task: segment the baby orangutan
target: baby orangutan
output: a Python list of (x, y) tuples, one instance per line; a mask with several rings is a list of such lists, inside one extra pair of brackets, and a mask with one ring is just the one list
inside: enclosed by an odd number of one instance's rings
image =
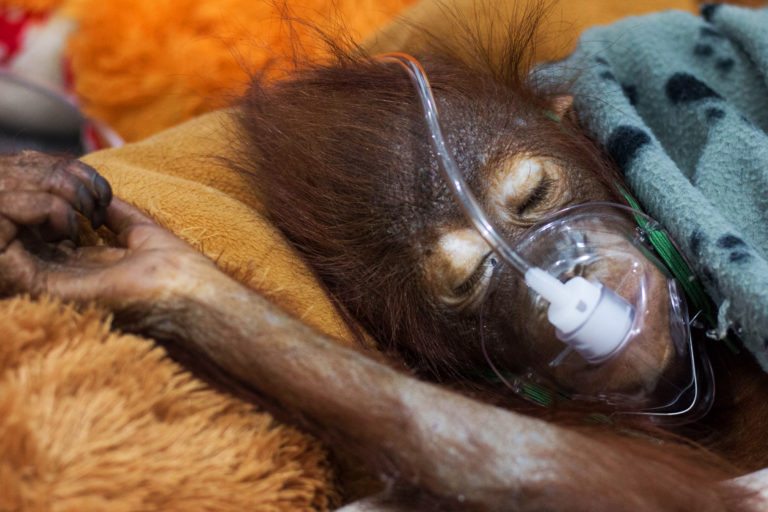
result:
[[(331, 342), (225, 275), (212, 262), (118, 198), (112, 198), (108, 183), (85, 164), (30, 153), (0, 159), (0, 292), (5, 296), (15, 293), (50, 293), (77, 302), (95, 301), (113, 310), (119, 327), (181, 344), (201, 354), (259, 396), (267, 406), (287, 413), (317, 435), (356, 453), (409, 501), (393, 505), (395, 510), (574, 510), (578, 511), (751, 510), (745, 493), (697, 451), (673, 442), (623, 436), (602, 428), (567, 428), (487, 404), (405, 374)], [(269, 214), (324, 282), (333, 299), (389, 352), (397, 354), (414, 370), (435, 380), (458, 383), (487, 365), (477, 340), (483, 335), (493, 358), (512, 368), (524, 368), (539, 350), (549, 357), (556, 342), (542, 320), (521, 314), (528, 293), (516, 278), (489, 283), (496, 259), (463, 217), (441, 177), (410, 79), (400, 66), (341, 54), (333, 65), (312, 67), (276, 84), (255, 83), (241, 105), (241, 120), (247, 134), (240, 165), (269, 196)], [(441, 114), (442, 126), (460, 168), (503, 234), (512, 241), (537, 219), (571, 204), (615, 199), (613, 170), (571, 117), (568, 96), (541, 94), (523, 82), (521, 69), (493, 72), (461, 63), (448, 55), (432, 54), (419, 58), (431, 81)], [(75, 247), (70, 241), (77, 233), (76, 210), (97, 227), (103, 222), (117, 235), (117, 247)], [(610, 370), (605, 374), (631, 388), (643, 375)]]
[[(299, 250), (339, 304), (385, 348), (406, 359), (408, 366), (436, 379), (477, 376), (489, 367), (479, 341), (483, 339), (491, 359), (514, 371), (525, 371), (541, 360), (552, 361), (564, 348), (549, 326), (544, 306), (531, 311), (529, 292), (515, 271), (495, 272), (499, 259), (460, 210), (429, 144), (430, 136), (417, 95), (408, 73), (395, 63), (342, 56), (337, 67), (305, 70), (292, 79), (270, 87), (256, 82), (246, 97), (242, 117), (250, 141), (242, 167), (261, 190), (270, 191), (265, 200), (272, 220)], [(432, 55), (421, 60), (435, 93), (447, 142), (466, 180), (503, 236), (516, 241), (535, 221), (569, 206), (587, 202), (618, 201), (618, 177), (600, 151), (583, 135), (569, 113), (570, 96), (536, 94), (513, 67), (503, 75), (479, 72), (447, 56)], [(649, 378), (647, 367), (634, 366), (636, 343), (608, 364), (560, 367), (559, 383), (588, 392), (610, 380), (612, 389), (629, 389)], [(626, 275), (594, 263), (583, 274), (612, 287)], [(661, 333), (648, 343), (655, 344), (654, 372), (668, 363), (670, 340)], [(654, 288), (655, 304), (667, 308), (666, 289)], [(651, 316), (662, 326), (670, 324), (665, 310)], [(619, 240), (629, 252), (635, 251), (627, 241)]]

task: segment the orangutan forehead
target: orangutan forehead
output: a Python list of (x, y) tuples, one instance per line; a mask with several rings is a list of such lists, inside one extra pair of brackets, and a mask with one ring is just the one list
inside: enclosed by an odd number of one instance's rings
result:
[[(419, 151), (401, 151), (396, 162), (390, 170), (391, 174), (387, 184), (382, 184), (379, 197), (372, 200), (380, 203), (383, 209), (382, 213), (391, 218), (399, 232), (404, 232), (411, 236), (423, 235), (423, 229), (445, 222), (455, 222), (463, 217), (455, 198), (439, 166), (435, 153), (429, 145), (428, 140), (409, 141), (419, 146)], [(452, 134), (447, 141), (455, 161), (466, 180), (475, 181), (486, 158), (487, 149), (478, 143), (479, 137), (468, 128), (464, 128), (460, 134)], [(406, 144), (400, 146), (406, 148)]]
[[(523, 173), (511, 173), (512, 164), (499, 165), (498, 162), (510, 162), (520, 149), (515, 141), (521, 139), (514, 134), (526, 125), (526, 120), (514, 116), (508, 107), (492, 108), (466, 98), (451, 98), (445, 101), (438, 100), (441, 118), (441, 126), (448, 150), (474, 195), (489, 208), (495, 197), (497, 203), (503, 202), (503, 197), (513, 195), (510, 191), (515, 185), (512, 175), (519, 175), (519, 180), (524, 181)], [(390, 236), (413, 237), (423, 243), (427, 237), (436, 237), (435, 226), (468, 224), (438, 164), (437, 156), (431, 146), (426, 122), (417, 115), (414, 123), (409, 130), (398, 130), (398, 142), (394, 152), (396, 164), (390, 168), (392, 191), (382, 191), (386, 197), (384, 206), (388, 216), (395, 216)], [(529, 170), (529, 174), (535, 174), (535, 161), (521, 167)], [(502, 180), (502, 174), (508, 182), (494, 188), (490, 186)]]

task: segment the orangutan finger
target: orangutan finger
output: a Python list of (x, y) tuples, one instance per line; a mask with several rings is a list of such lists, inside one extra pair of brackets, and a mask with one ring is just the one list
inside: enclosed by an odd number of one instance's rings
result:
[(105, 218), (105, 209), (111, 198), (111, 189), (106, 181), (92, 168), (81, 162), (33, 152), (23, 152), (18, 155), (4, 159), (0, 164), (0, 190), (44, 191), (62, 197), (87, 218), (97, 228)]
[[(49, 156), (31, 152), (23, 152), (10, 164), (5, 162), (0, 177), (0, 189), (7, 192), (14, 191), (35, 191), (48, 192), (58, 195), (72, 204), (77, 209), (87, 210), (88, 205), (81, 204), (89, 200), (91, 195), (81, 182), (74, 175), (67, 173), (63, 166), (67, 161)], [(90, 200), (91, 207), (94, 200)]]
[(114, 197), (108, 210), (107, 225), (115, 234), (119, 234), (134, 225), (147, 223), (154, 224), (151, 218), (145, 214), (135, 206), (128, 203), (118, 197)]
[(101, 176), (93, 167), (79, 160), (69, 160), (66, 164), (66, 170), (77, 177), (84, 184), (97, 200), (98, 204), (105, 206), (108, 205), (112, 197), (112, 191), (110, 186), (106, 179)]
[(92, 221), (94, 228), (100, 227), (106, 219), (106, 210), (112, 199), (113, 195), (111, 187), (107, 180), (100, 175), (95, 169), (81, 161), (75, 160), (69, 162), (67, 170), (77, 177), (85, 184), (96, 200), (96, 209)]
[(0, 296), (9, 296), (18, 293), (29, 293), (33, 295), (37, 294), (39, 290), (33, 289), (34, 278), (37, 273), (37, 266), (33, 258), (24, 248), (19, 240), (12, 240), (0, 253)]
[(69, 267), (43, 260), (28, 251), (20, 239), (11, 242), (4, 251), (0, 253), (0, 296), (8, 296), (20, 293), (27, 293), (33, 296), (37, 296), (43, 293), (50, 293), (65, 299), (84, 300), (89, 300), (95, 297), (94, 292), (99, 283), (100, 273)]
[[(163, 236), (166, 232), (157, 226), (154, 221), (144, 214), (137, 208), (116, 197), (114, 197), (107, 211), (107, 219), (106, 224), (117, 236), (118, 243), (124, 247), (136, 247), (144, 245), (151, 236), (154, 241), (158, 241), (157, 235)], [(171, 238), (176, 238), (171, 235)]]
[(75, 161), (67, 160), (60, 160), (50, 171), (44, 174), (43, 180), (44, 190), (56, 194), (70, 202), (76, 210), (92, 221), (94, 211), (97, 205), (98, 196), (89, 188), (89, 183), (82, 180), (71, 170), (78, 167)]
[(72, 206), (66, 201), (58, 196), (43, 192), (21, 191), (0, 191), (0, 215), (17, 225), (30, 226), (42, 226), (44, 238), (50, 239), (63, 238), (67, 236), (74, 238), (78, 235), (79, 225)]
[(16, 224), (5, 218), (0, 215), (0, 252), (6, 249), (8, 245), (16, 236), (18, 230)]

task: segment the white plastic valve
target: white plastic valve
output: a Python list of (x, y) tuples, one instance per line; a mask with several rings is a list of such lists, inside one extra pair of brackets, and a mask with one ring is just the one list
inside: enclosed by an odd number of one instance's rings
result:
[(590, 363), (600, 363), (620, 351), (628, 340), (635, 314), (634, 307), (611, 289), (599, 283), (594, 283), (577, 276), (564, 283), (540, 268), (534, 267), (528, 270), (525, 275), (526, 284), (549, 301), (548, 319), (555, 328), (558, 339), (570, 345)]

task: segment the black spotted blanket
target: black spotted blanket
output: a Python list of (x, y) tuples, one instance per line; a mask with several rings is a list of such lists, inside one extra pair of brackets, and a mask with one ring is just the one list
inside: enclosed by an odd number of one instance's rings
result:
[(611, 25), (585, 31), (575, 52), (564, 61), (545, 65), (533, 75), (545, 83), (570, 83), (578, 114), (585, 126), (607, 147), (642, 206), (666, 227), (682, 249), (716, 305), (720, 333), (736, 331), (764, 368), (768, 368), (768, 7), (757, 10), (710, 4), (703, 7), (700, 18), (684, 12), (671, 11), (626, 19)]

